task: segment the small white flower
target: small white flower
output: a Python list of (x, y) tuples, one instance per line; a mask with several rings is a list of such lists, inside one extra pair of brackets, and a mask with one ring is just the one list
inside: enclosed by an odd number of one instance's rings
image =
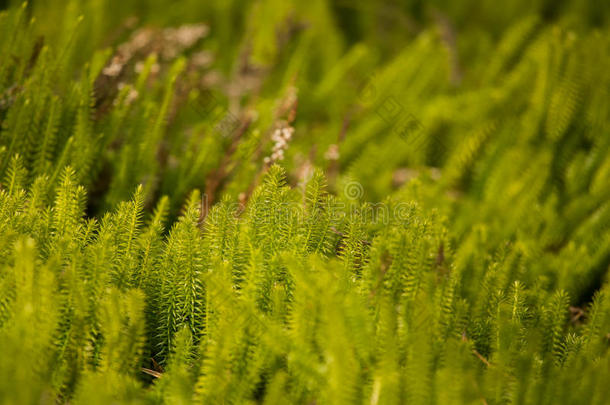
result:
[(123, 68), (124, 65), (123, 65), (118, 57), (115, 57), (109, 65), (102, 70), (103, 74), (107, 76), (114, 77), (118, 76), (121, 72)]
[(331, 144), (326, 152), (324, 156), (326, 160), (338, 160), (340, 156), (339, 152), (339, 148), (337, 144)]
[(294, 128), (288, 126), (286, 127), (277, 128), (271, 135), (271, 139), (274, 143), (272, 147), (272, 153), (270, 157), (264, 157), (264, 163), (267, 164), (272, 163), (279, 160), (284, 160), (284, 152), (288, 147), (288, 143), (291, 138), (294, 131)]
[(126, 100), (125, 99), (126, 104), (130, 104), (137, 99), (137, 98), (139, 94), (137, 90), (133, 88), (132, 87), (127, 95)]

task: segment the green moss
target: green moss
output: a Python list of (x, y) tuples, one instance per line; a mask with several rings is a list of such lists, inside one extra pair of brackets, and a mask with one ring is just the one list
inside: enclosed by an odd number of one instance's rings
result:
[(0, 5), (0, 290), (0, 403), (369, 403), (606, 404), (610, 395), (610, 288), (607, 278), (610, 267), (610, 53), (609, 8), (604, 2), (490, 1), (381, 2), (316, 0), (292, 3), (280, 1), (60, 1)]

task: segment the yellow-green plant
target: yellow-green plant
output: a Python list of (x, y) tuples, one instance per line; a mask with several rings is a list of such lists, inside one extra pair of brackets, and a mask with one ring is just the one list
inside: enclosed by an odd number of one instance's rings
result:
[(492, 1), (263, 1), (165, 2), (58, 1), (0, 5), (0, 403), (224, 403), (605, 404), (610, 402), (610, 181), (610, 9), (604, 2)]

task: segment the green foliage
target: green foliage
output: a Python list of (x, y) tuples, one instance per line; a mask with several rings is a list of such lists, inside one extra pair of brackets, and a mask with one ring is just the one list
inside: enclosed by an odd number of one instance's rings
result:
[(305, 2), (260, 1), (166, 2), (63, 1), (0, 5), (0, 349), (0, 404), (49, 403), (239, 403), (606, 404), (610, 395), (610, 182), (610, 53), (609, 8), (605, 2), (491, 1), (388, 2), (316, 0)]

